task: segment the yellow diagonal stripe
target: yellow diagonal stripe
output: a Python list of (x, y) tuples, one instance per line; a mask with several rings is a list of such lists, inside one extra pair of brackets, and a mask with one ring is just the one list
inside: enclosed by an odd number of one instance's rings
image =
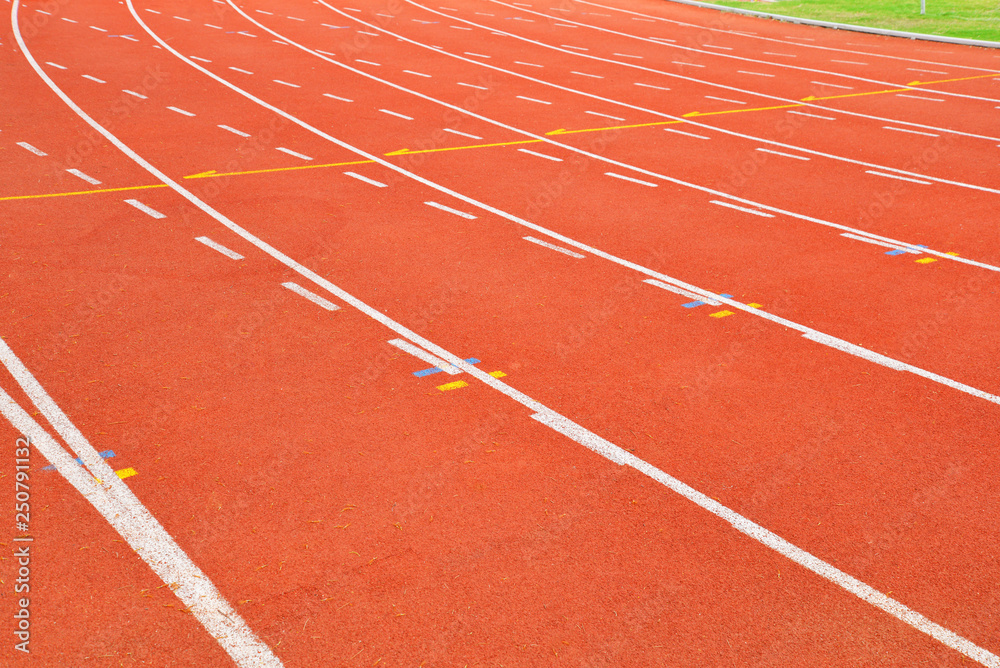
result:
[(0, 201), (34, 199), (60, 197), (84, 195), (137, 190), (163, 188), (168, 187), (164, 184), (154, 184), (156, 185), (135, 186), (71, 192), (13, 196), (0, 197)]

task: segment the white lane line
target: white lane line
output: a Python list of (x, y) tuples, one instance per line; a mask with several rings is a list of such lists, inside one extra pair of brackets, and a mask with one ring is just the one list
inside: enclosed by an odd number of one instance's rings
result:
[(538, 239), (531, 236), (525, 236), (523, 239), (536, 244), (578, 259), (583, 259), (587, 256), (576, 252)]
[(464, 52), (465, 55), (484, 58), (491, 58), (491, 56), (483, 54), (481, 54), (470, 52)]
[(777, 75), (772, 74), (756, 72), (739, 70), (738, 73), (756, 76), (760, 76), (773, 78)]
[(301, 88), (301, 86), (296, 84), (291, 83), (276, 79), (272, 82), (277, 83), (286, 86), (296, 88)]
[(277, 150), (292, 156), (297, 157), (303, 160), (310, 161), (314, 159), (311, 157), (283, 147), (276, 147), (276, 151)]
[(258, 36), (257, 35), (244, 31), (239, 31), (235, 34), (240, 34), (242, 35), (256, 38)]
[(837, 119), (834, 117), (829, 117), (811, 113), (791, 110), (787, 112), (787, 113), (819, 119), (833, 121)]
[(496, 15), (491, 13), (475, 12), (476, 15), (487, 16), (493, 17)]
[(706, 136), (696, 134), (671, 128), (664, 128), (664, 132), (665, 131), (686, 136), (705, 140), (709, 140), (711, 138)]
[(332, 94), (326, 93), (324, 93), (323, 96), (341, 101), (346, 102), (353, 102), (353, 100), (351, 99), (340, 97)]
[(589, 49), (588, 48), (569, 45), (567, 45), (563, 44), (562, 47), (572, 49), (584, 51), (589, 51)]
[(356, 31), (360, 34), (368, 35), (369, 36), (374, 36), (376, 37), (381, 36), (377, 33), (374, 33), (360, 30)]
[(212, 63), (212, 61), (211, 60), (200, 57), (194, 56), (190, 56), (191, 59), (194, 60), (201, 62), (208, 63)]
[(634, 85), (642, 87), (649, 88), (666, 91), (670, 91), (670, 88), (652, 85), (639, 82), (635, 82)]
[(234, 134), (247, 138), (251, 136), (251, 135), (236, 129), (229, 126), (220, 124), (216, 127), (218, 127)]
[(572, 71), (569, 73), (592, 78), (598, 78), (603, 79), (604, 77), (603, 76), (586, 73), (584, 73), (576, 71)]
[[(742, 532), (881, 610), (953, 649), (991, 666), (1000, 665), (1000, 658), (819, 559), (628, 453), (621, 450), (619, 455), (639, 471), (689, 499), (728, 522)], [(48, 86), (82, 119), (103, 135), (131, 159), (198, 208), (278, 261), (343, 299), (365, 314), (401, 335), (437, 353), (485, 384), (536, 412), (551, 411), (542, 404), (411, 331), (276, 249), (216, 211), (141, 157), (88, 115), (48, 78), (31, 57), (17, 28), (16, 13), (20, 0), (14, 0), (14, 33), (22, 52), (27, 54), (31, 65)], [(203, 73), (213, 77), (240, 94), (334, 143), (442, 192), (449, 189), (420, 177), (374, 155), (360, 150), (255, 97), (201, 68)], [(457, 198), (516, 223), (534, 229), (615, 263), (669, 280), (677, 280), (580, 243), (463, 195), (453, 193)], [(810, 330), (778, 316), (768, 314), (731, 300), (726, 301), (732, 307), (801, 331)], [(1000, 404), (1000, 398), (956, 382), (957, 390)], [(909, 365), (902, 365), (903, 369), (938, 382), (951, 380)], [(233, 655), (233, 643), (227, 640), (225, 635), (212, 635)], [(158, 41), (180, 59), (184, 57), (156, 35)], [(258, 656), (257, 660), (272, 661), (268, 665), (281, 665), (276, 658)], [(128, 0), (132, 16), (149, 32)], [(242, 663), (243, 654), (236, 660), (241, 667), (250, 663)]]
[(95, 26), (91, 25), (90, 28), (101, 32), (107, 33), (108, 31), (105, 29)]
[(521, 17), (512, 17), (513, 20), (525, 22), (535, 22), (534, 20)]
[(784, 57), (789, 57), (793, 58), (797, 57), (797, 55), (791, 54), (787, 54), (771, 52), (763, 52), (764, 54), (773, 56)]
[(129, 41), (138, 42), (139, 42), (139, 40), (129, 35), (117, 35), (120, 37)]
[(660, 42), (676, 43), (676, 40), (674, 39), (658, 37), (648, 37), (647, 39)]
[(245, 259), (244, 256), (222, 245), (205, 236), (196, 237), (196, 240), (233, 260), (241, 260)]
[(223, 28), (220, 26), (215, 25), (211, 24), (204, 24), (205, 26), (210, 28), (222, 30)]
[(404, 69), (403, 72), (422, 77), (428, 78), (432, 78), (432, 75), (427, 74), (410, 70)]
[(471, 31), (472, 29), (468, 27), (451, 25), (450, 27), (456, 29)]
[(63, 17), (62, 16), (62, 20), (67, 22), (74, 23), (74, 24), (78, 23), (77, 21), (69, 18)]
[(34, 154), (38, 156), (43, 157), (47, 156), (47, 153), (44, 152), (30, 144), (26, 142), (17, 142), (17, 145)]
[(869, 64), (863, 62), (843, 60), (831, 59), (831, 62), (846, 64), (859, 65), (866, 66)]
[(713, 45), (707, 44), (702, 46), (705, 48), (721, 49), (724, 50), (732, 51), (734, 49), (731, 47), (727, 47), (719, 45)]
[(288, 19), (298, 21), (303, 22), (306, 20), (304, 19), (291, 16), (287, 16)]
[(468, 138), (482, 141), (483, 137), (463, 132), (449, 128), (443, 128), (443, 131)]
[(449, 11), (458, 11), (458, 10), (454, 8), (444, 7), (439, 7), (439, 9)]
[(124, 201), (139, 210), (155, 219), (161, 219), (166, 218), (166, 215), (155, 210), (136, 199), (128, 199)]
[(407, 120), (414, 120), (413, 117), (406, 116), (406, 115), (395, 112), (385, 109), (379, 109), (380, 112), (384, 113), (400, 118)]
[(690, 299), (703, 302), (708, 305), (717, 306), (721, 305), (721, 302), (712, 299), (702, 294), (692, 292), (671, 284), (655, 279), (645, 279), (643, 282), (660, 288)]
[(827, 83), (825, 82), (811, 81), (812, 84), (821, 86), (825, 87), (829, 87), (848, 90), (853, 90), (854, 88), (850, 86), (846, 86), (842, 85)]
[[(336, 57), (336, 54), (330, 52), (324, 51), (320, 49), (316, 49), (317, 52), (326, 55), (333, 57)], [(286, 42), (282, 42), (283, 44), (288, 45), (288, 43)], [(273, 40), (276, 41), (278, 40)]]
[(96, 77), (89, 75), (85, 74), (80, 76), (84, 77), (83, 78), (102, 84), (106, 84), (107, 82)]
[(808, 161), (812, 159), (806, 157), (763, 148), (756, 148), (757, 151), (781, 156), (799, 160)]
[(800, 37), (785, 37), (788, 39), (796, 39), (806, 41), (816, 41), (816, 40), (812, 38)]
[(879, 246), (891, 248), (895, 250), (901, 250), (911, 254), (922, 254), (922, 251), (894, 244), (881, 241), (863, 236), (850, 233), (841, 233), (841, 236)]
[(563, 159), (556, 157), (533, 151), (529, 149), (522, 148), (520, 149), (516, 149), (520, 152), (523, 152), (538, 157), (553, 161), (558, 161), (562, 163)]
[(355, 59), (355, 62), (357, 62), (373, 66), (381, 66), (381, 64), (379, 63), (374, 62), (360, 59)]
[(897, 93), (895, 97), (902, 97), (906, 98), (922, 100), (927, 101), (944, 102), (945, 100), (943, 99), (926, 97), (922, 96), (901, 93)]
[(477, 219), (475, 215), (460, 211), (433, 201), (426, 201), (424, 204), (438, 209), (444, 211), (448, 212), (466, 219)]
[(264, 14), (269, 16), (273, 16), (273, 13), (272, 13), (268, 11), (257, 9), (258, 10), (254, 10), (258, 13)]
[(289, 281), (281, 284), (282, 286), (325, 309), (331, 311), (335, 311), (340, 309), (340, 307), (321, 296), (316, 294), (294, 282)]
[(175, 19), (187, 22), (189, 22), (192, 20), (190, 19), (178, 16), (173, 16)]
[(552, 104), (551, 102), (523, 96), (518, 95), (516, 98), (524, 100), (543, 104), (548, 105)]
[(64, 66), (48, 61), (47, 60), (46, 64), (61, 70), (67, 70), (68, 68)]
[(148, 99), (148, 97), (142, 94), (127, 89), (123, 89), (123, 92), (127, 94), (143, 100)]
[(619, 57), (623, 57), (637, 59), (643, 59), (643, 57), (641, 56), (629, 54), (615, 53), (611, 54)]
[(923, 185), (931, 185), (932, 182), (915, 179), (892, 174), (888, 174), (872, 170), (866, 170), (866, 173), (879, 176)]
[(483, 86), (476, 85), (462, 82), (456, 82), (456, 84), (461, 86), (478, 89), (481, 90), (488, 90), (488, 88)]
[(689, 62), (679, 61), (670, 61), (674, 64), (682, 66), (691, 66), (703, 68), (706, 65)]
[(763, 217), (774, 217), (774, 215), (769, 213), (736, 205), (726, 202), (718, 200), (711, 200), (711, 203), (721, 206)]
[(658, 184), (656, 184), (631, 177), (626, 176), (622, 175), (612, 172), (605, 172), (605, 175), (618, 179), (638, 184), (644, 185), (650, 187), (658, 187)]
[(254, 73), (250, 71), (233, 66), (230, 66), (229, 69), (238, 72), (249, 75), (253, 75)]
[(196, 116), (196, 114), (187, 111), (173, 106), (167, 106), (166, 108), (180, 114), (190, 117)]
[(356, 179), (374, 186), (383, 188), (388, 187), (387, 184), (378, 181), (350, 171), (346, 171), (344, 174)]
[(358, 12), (360, 13), (363, 10), (359, 9), (350, 7), (343, 7), (343, 9), (347, 11)]
[(99, 185), (103, 182), (86, 174), (79, 170), (74, 168), (71, 168), (66, 170), (69, 173), (93, 185)]
[(591, 111), (585, 111), (584, 113), (596, 116), (618, 121), (624, 121), (627, 119), (620, 117), (614, 116), (597, 112)]
[(40, 9), (36, 9), (34, 10), (38, 13), (41, 13), (45, 15), (51, 15), (51, 13)]
[(913, 71), (925, 73), (930, 73), (942, 75), (946, 75), (950, 73), (947, 72), (930, 70), (915, 68), (905, 68), (909, 71)]
[(531, 63), (520, 61), (514, 61), (515, 65), (516, 64), (541, 68), (545, 66), (539, 64)]
[(632, 21), (633, 20), (648, 22), (657, 22), (653, 19), (649, 19), (638, 17), (632, 17)]
[(728, 99), (709, 95), (703, 96), (707, 99), (711, 99), (724, 102), (743, 105), (747, 104), (747, 102)]
[(161, 14), (161, 12), (156, 10), (146, 8), (145, 11), (159, 15)]
[(462, 370), (440, 358), (409, 342), (402, 339), (394, 339), (387, 342), (391, 345), (441, 370), (450, 375), (462, 374)]
[(911, 130), (902, 128), (898, 128), (890, 126), (883, 126), (883, 129), (885, 129), (902, 132), (932, 137), (938, 137), (941, 135), (919, 131)]

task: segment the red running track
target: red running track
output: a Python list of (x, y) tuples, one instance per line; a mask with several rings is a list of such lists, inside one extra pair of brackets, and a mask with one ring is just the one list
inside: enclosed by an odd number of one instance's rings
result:
[[(997, 291), (1000, 251), (996, 234), (998, 65), (994, 51), (858, 35), (732, 16), (670, 3), (348, 3), (211, 2), (116, 4), (71, 0), (14, 4), (4, 24), (2, 146), (3, 390), (10, 522), (2, 597), (12, 633), (25, 595), (29, 626), (1, 649), (9, 665), (299, 666), (706, 665), (997, 665)], [(16, 527), (18, 435), (36, 442), (20, 472), (30, 490), (28, 527)], [(29, 575), (16, 571), (29, 545)]]

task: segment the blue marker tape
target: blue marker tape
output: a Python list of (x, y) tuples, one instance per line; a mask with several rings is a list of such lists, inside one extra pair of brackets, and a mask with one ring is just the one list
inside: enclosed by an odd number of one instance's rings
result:
[[(443, 370), (437, 367), (432, 368), (423, 370), (415, 372), (412, 374), (418, 377), (422, 377), (436, 373), (438, 373)], [(472, 364), (476, 364), (480, 363), (480, 360), (473, 358), (469, 358), (463, 361)]]
[[(112, 458), (116, 456), (113, 450), (109, 450), (98, 453), (104, 459)], [(55, 465), (49, 465), (42, 468), (41, 470), (55, 470)], [(83, 465), (82, 459), (76, 458), (75, 460), (78, 465)]]

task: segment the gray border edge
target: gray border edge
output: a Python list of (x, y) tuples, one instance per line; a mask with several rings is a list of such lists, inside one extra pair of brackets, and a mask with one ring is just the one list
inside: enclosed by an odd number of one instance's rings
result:
[(666, 0), (671, 2), (762, 18), (768, 18), (786, 22), (867, 33), (896, 37), (991, 48), (1000, 48), (1000, 42), (941, 36), (868, 27), (787, 16), (714, 4), (695, 0)]

